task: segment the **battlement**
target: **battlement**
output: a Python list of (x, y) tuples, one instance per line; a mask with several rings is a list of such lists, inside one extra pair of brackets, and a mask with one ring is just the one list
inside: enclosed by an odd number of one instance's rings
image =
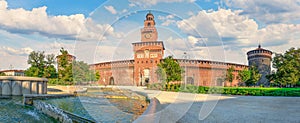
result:
[(192, 66), (196, 67), (205, 68), (212, 68), (227, 69), (232, 66), (236, 69), (238, 70), (242, 70), (246, 68), (248, 68), (248, 66), (246, 65), (240, 64), (230, 63), (215, 61), (202, 60), (188, 59), (176, 59), (177, 61), (181, 66), (186, 65), (188, 66), (186, 67), (192, 67)]
[(90, 68), (97, 69), (104, 68), (119, 67), (123, 67), (121, 66), (126, 67), (135, 65), (134, 64), (134, 60), (118, 60), (120, 61), (117, 61), (103, 62), (90, 65)]
[(164, 48), (162, 49), (165, 50), (165, 48), (163, 42), (164, 41), (154, 41), (156, 42), (150, 41), (152, 42), (136, 42), (131, 44), (134, 46), (134, 51), (138, 51), (137, 50), (143, 49), (143, 47), (148, 46), (146, 47), (151, 46), (153, 46), (151, 47), (156, 46)]

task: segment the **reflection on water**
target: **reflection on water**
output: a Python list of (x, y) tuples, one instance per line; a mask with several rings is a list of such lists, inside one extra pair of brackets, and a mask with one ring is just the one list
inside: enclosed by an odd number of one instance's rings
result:
[(57, 122), (55, 121), (51, 118), (50, 118), (43, 114), (36, 111), (31, 107), (23, 106), (22, 103), (22, 97), (14, 97), (11, 99), (0, 99), (0, 123), (25, 123), (41, 123), (45, 122), (50, 123), (55, 122), (53, 123)]
[(45, 101), (58, 107), (62, 109), (78, 115), (86, 118), (89, 119), (95, 120), (99, 122), (131, 122), (133, 121), (146, 110), (148, 104), (145, 100), (133, 99), (122, 98), (114, 99), (109, 99), (105, 98), (105, 95), (110, 95), (125, 96), (132, 95), (132, 92), (125, 91), (127, 92), (122, 91), (122, 92), (114, 90), (115, 91), (109, 90), (89, 90), (88, 93), (78, 97), (71, 97), (67, 98), (55, 99), (45, 100)]

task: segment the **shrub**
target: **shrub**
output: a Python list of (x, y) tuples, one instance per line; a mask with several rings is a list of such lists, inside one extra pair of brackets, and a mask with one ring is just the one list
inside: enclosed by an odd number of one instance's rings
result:
[(149, 89), (156, 90), (161, 90), (165, 88), (163, 87), (164, 85), (160, 83), (153, 83), (155, 84), (150, 84), (146, 87)]

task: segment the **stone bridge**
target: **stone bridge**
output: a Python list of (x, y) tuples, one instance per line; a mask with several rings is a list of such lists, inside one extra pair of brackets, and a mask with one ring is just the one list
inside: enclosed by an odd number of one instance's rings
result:
[(45, 78), (30, 77), (16, 76), (0, 76), (0, 95), (4, 95), (8, 96), (10, 95), (21, 96), (24, 94), (47, 94), (47, 84), (48, 80)]

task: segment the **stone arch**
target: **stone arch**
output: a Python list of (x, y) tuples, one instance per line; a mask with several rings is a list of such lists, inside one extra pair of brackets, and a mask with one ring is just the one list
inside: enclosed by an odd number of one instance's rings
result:
[(114, 82), (114, 78), (112, 77), (110, 77), (109, 81), (109, 85), (114, 85), (115, 83)]

